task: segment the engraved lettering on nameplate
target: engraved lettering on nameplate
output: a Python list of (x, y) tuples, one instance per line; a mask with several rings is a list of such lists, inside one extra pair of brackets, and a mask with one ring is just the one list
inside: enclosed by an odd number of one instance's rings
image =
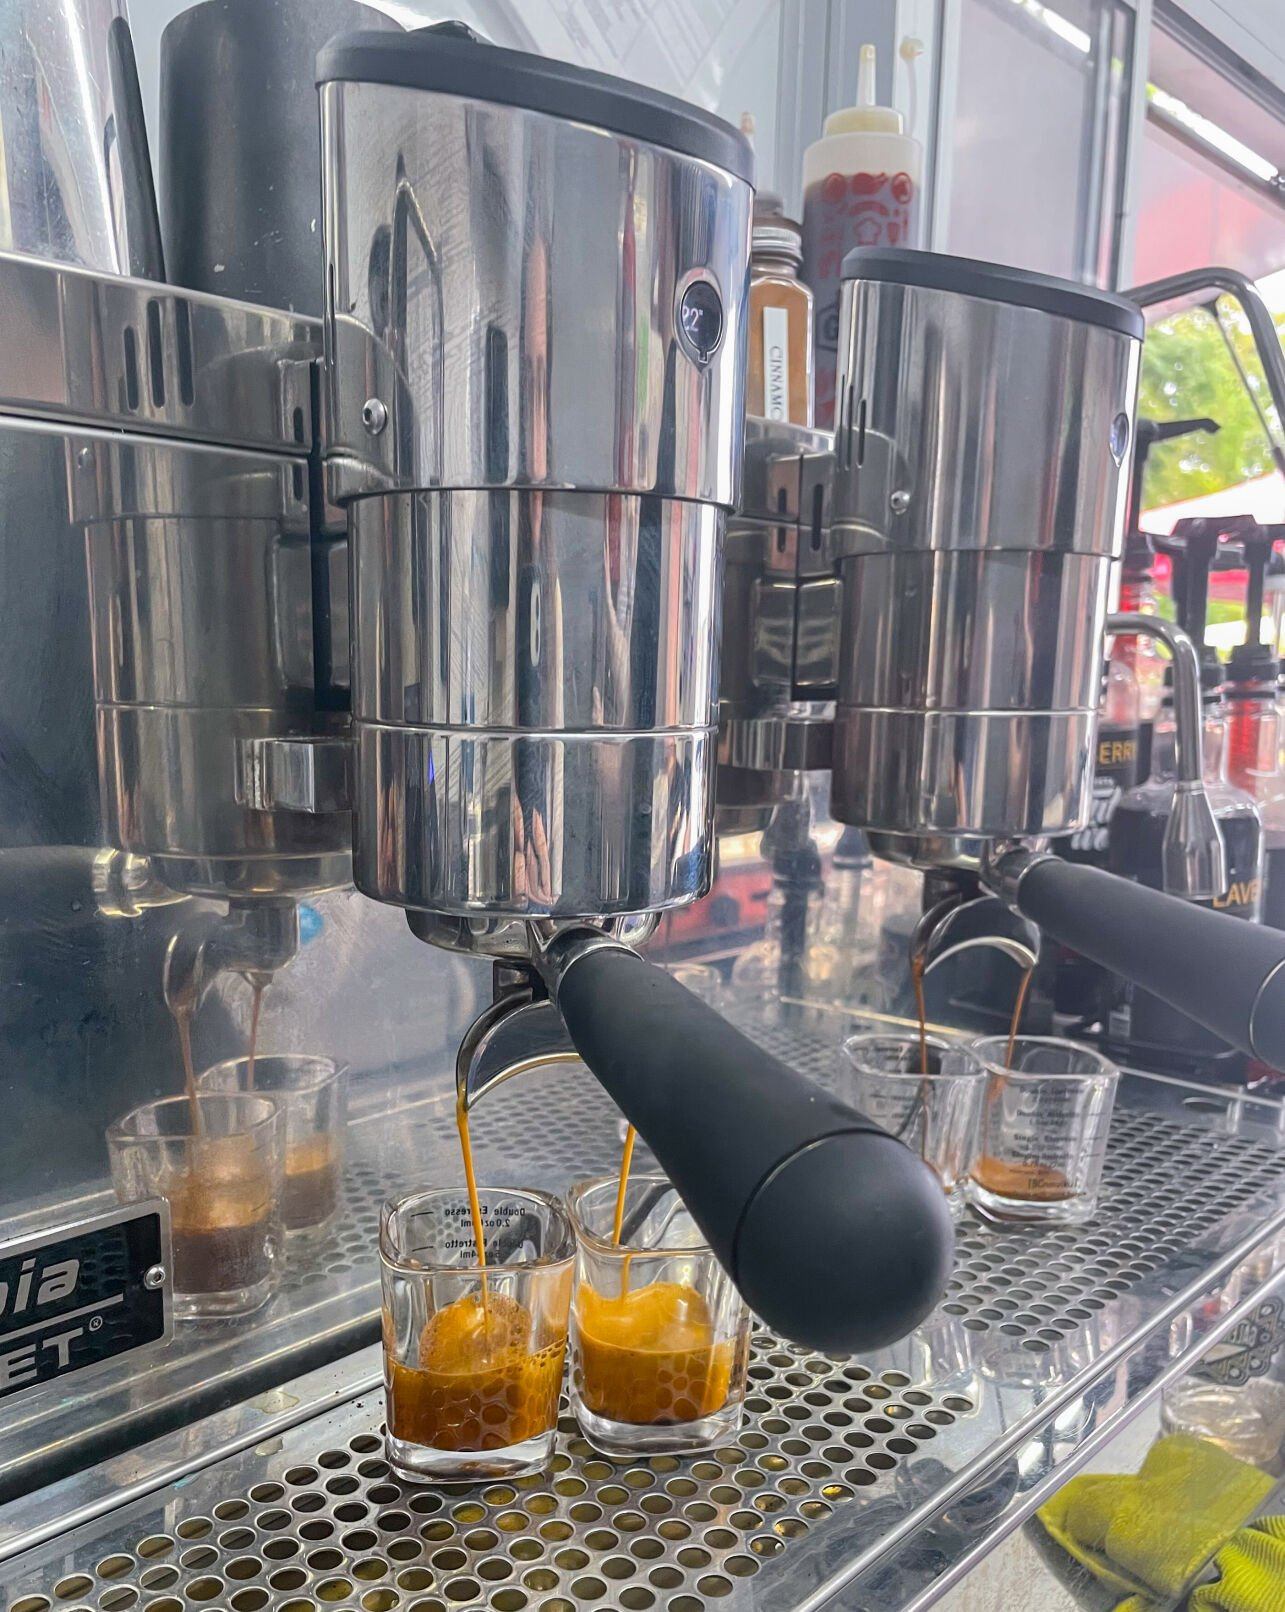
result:
[(13, 1240), (0, 1241), (0, 1399), (165, 1339), (171, 1332), (168, 1207), (153, 1200)]

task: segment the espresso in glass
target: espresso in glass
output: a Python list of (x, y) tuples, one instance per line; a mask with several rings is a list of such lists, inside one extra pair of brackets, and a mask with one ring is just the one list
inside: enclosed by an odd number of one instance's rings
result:
[(580, 1183), (569, 1193), (568, 1208), (578, 1243), (574, 1299), (571, 1404), (583, 1435), (598, 1449), (612, 1456), (692, 1451), (725, 1445), (739, 1432), (748, 1371), (749, 1316), (742, 1300), (667, 1179), (653, 1174), (630, 1175), (626, 1159), (620, 1175)]
[[(541, 1469), (552, 1457), (567, 1337), (574, 1245), (566, 1214), (558, 1200), (528, 1189), (432, 1189), (385, 1204), (380, 1237), (388, 1459), (400, 1477), (423, 1481), (453, 1481), (521, 1475)], [(480, 1252), (472, 1213), (481, 1229)]]
[(330, 1058), (304, 1054), (264, 1054), (226, 1060), (204, 1071), (197, 1080), (200, 1091), (253, 1092), (277, 1102), (285, 1116), (286, 1134), (282, 1212), (287, 1232), (320, 1234), (330, 1223), (338, 1209), (342, 1172), (344, 1128), (344, 1071)]
[(143, 1105), (108, 1128), (107, 1139), (114, 1185), (122, 1203), (162, 1196), (170, 1210), (175, 1314), (193, 1319), (249, 1314), (268, 1300), (277, 1285), (282, 1237), (281, 1209), (285, 1151), (285, 1121), (276, 1103), (262, 1096), (200, 1092)]

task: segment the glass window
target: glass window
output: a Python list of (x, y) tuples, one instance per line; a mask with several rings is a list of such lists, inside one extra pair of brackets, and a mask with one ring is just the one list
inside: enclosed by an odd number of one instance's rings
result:
[(1148, 68), (1147, 104), (1137, 177), (1137, 230), (1132, 282), (1140, 284), (1192, 268), (1226, 263), (1255, 280), (1285, 267), (1285, 98), (1261, 80), (1238, 71), (1234, 63), (1220, 61), (1215, 40), (1187, 38), (1175, 31), (1180, 22), (1172, 18), (1153, 27)]
[[(1214, 265), (1228, 265), (1255, 280), (1281, 331), (1285, 334), (1285, 196), (1278, 164), (1285, 162), (1285, 102), (1260, 81), (1237, 77), (1209, 42), (1181, 37), (1166, 10), (1166, 25), (1154, 29), (1138, 179), (1138, 222), (1133, 279), (1139, 284)], [(1219, 426), (1217, 432), (1195, 431), (1151, 448), (1142, 485), (1142, 526), (1167, 535), (1181, 519), (1251, 517), (1263, 525), (1285, 522), (1285, 480), (1280, 471), (1281, 426), (1246, 319), (1234, 299), (1223, 296), (1210, 306), (1186, 306), (1151, 324), (1143, 353), (1139, 415), (1161, 421), (1207, 418)], [(1244, 572), (1221, 568), (1211, 579), (1208, 638), (1224, 649), (1244, 634)]]
[(1140, 155), (1138, 227), (1133, 278), (1139, 284), (1182, 270), (1226, 262), (1253, 277), (1285, 268), (1285, 206), (1250, 173), (1219, 160), (1157, 108), (1153, 84)]
[(952, 161), (945, 245), (949, 251), (1107, 284), (1113, 269), (1123, 126), (1133, 34), (1133, 11), (1111, 0), (1059, 0), (1052, 6), (1037, 0), (962, 0)]
[[(1190, 308), (1150, 326), (1144, 350), (1139, 397), (1139, 414), (1157, 420), (1211, 418), (1219, 427), (1217, 433), (1195, 432), (1151, 448), (1142, 494), (1148, 529), (1168, 532), (1176, 519), (1186, 515), (1248, 513), (1265, 522), (1285, 520), (1285, 484), (1274, 466), (1267, 426), (1279, 434), (1279, 426), (1246, 319), (1231, 298), (1221, 298), (1216, 318), (1207, 308)], [(1285, 332), (1285, 274), (1259, 282), (1280, 329)]]

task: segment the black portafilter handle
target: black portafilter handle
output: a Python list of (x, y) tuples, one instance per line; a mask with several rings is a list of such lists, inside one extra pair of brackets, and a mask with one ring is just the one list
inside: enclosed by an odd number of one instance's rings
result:
[(1088, 865), (1070, 864), (1051, 854), (1019, 852), (1000, 858), (989, 882), (1015, 908), (1053, 938), (1169, 1003), (1227, 1042), (1276, 1069), (1285, 1069), (1285, 933), (1158, 891)]
[(652, 1150), (719, 1260), (753, 1311), (784, 1336), (823, 1352), (842, 1353), (875, 1349), (907, 1335), (937, 1304), (952, 1270), (953, 1228), (940, 1181), (906, 1146), (742, 1034), (666, 973), (622, 946), (580, 932), (560, 935), (541, 965), (576, 1050)]

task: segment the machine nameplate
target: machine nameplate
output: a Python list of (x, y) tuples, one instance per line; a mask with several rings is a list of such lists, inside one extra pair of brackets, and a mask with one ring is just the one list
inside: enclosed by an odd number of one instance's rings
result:
[(40, 1234), (0, 1243), (0, 1399), (165, 1339), (171, 1331), (168, 1207), (153, 1201), (51, 1228)]

